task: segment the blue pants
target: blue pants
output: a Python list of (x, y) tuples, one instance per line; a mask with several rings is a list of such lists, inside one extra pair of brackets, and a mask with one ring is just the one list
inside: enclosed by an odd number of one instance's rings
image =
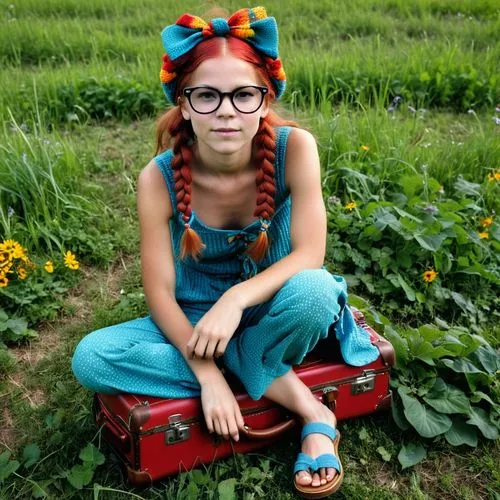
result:
[[(239, 326), (229, 343), (223, 357), (224, 365), (239, 378), (250, 396), (255, 400), (260, 398), (275, 378), (283, 375), (294, 365), (300, 363), (308, 352), (313, 349), (319, 340), (327, 337), (331, 325), (337, 321), (345, 303), (345, 281), (323, 269), (301, 271), (289, 279), (270, 301), (245, 309)], [(73, 372), (83, 386), (93, 391), (109, 394), (123, 392), (170, 398), (192, 397), (200, 395), (200, 387), (196, 378), (178, 349), (171, 344), (152, 319), (148, 316), (97, 330), (84, 337), (77, 346), (72, 361)], [(194, 309), (183, 311), (194, 326), (206, 312)]]

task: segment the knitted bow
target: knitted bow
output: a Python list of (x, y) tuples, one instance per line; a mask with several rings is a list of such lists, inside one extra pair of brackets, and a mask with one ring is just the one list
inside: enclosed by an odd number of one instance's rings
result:
[(175, 98), (176, 84), (176, 60), (185, 55), (203, 40), (215, 36), (224, 36), (229, 35), (245, 40), (266, 57), (271, 59), (266, 66), (267, 70), (275, 89), (276, 99), (280, 98), (285, 89), (286, 77), (278, 55), (278, 32), (275, 17), (268, 17), (264, 7), (239, 9), (229, 19), (215, 18), (207, 23), (199, 17), (188, 14), (184, 14), (172, 25), (165, 27), (161, 35), (166, 54), (162, 57), (164, 62), (160, 74), (160, 79), (168, 100), (173, 103)]

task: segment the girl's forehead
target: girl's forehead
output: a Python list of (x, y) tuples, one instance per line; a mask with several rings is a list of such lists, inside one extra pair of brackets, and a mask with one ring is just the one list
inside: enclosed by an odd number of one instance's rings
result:
[(254, 66), (250, 63), (241, 59), (228, 55), (208, 59), (202, 62), (192, 74), (189, 82), (189, 86), (204, 85), (212, 86), (221, 89), (228, 88), (232, 88), (245, 85), (260, 85), (261, 83), (258, 77)]

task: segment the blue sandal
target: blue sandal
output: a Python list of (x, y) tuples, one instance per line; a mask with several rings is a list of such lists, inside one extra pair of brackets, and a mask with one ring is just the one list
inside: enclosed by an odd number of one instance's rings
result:
[[(334, 447), (335, 455), (331, 453), (323, 454), (314, 459), (305, 453), (300, 452), (294, 467), (294, 484), (296, 489), (304, 498), (311, 499), (323, 498), (337, 491), (343, 481), (344, 471), (338, 457), (338, 446), (340, 438), (340, 434), (333, 426), (319, 422), (313, 422), (304, 425), (301, 435), (301, 443), (309, 435), (315, 433), (324, 434), (332, 440)], [(328, 482), (324, 485), (316, 486), (311, 486), (301, 485), (296, 482), (295, 474), (300, 471), (307, 471), (311, 473), (317, 472), (321, 468), (336, 468), (337, 474), (333, 480)]]

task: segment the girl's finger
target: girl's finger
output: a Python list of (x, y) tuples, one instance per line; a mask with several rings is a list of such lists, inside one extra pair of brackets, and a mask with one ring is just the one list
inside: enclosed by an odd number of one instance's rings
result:
[(239, 436), (238, 429), (236, 421), (236, 418), (234, 414), (230, 415), (229, 414), (227, 421), (229, 433), (234, 440), (237, 441), (239, 440)]
[(213, 421), (211, 417), (205, 417), (205, 419), (207, 427), (209, 433), (213, 433), (214, 431), (214, 426)]
[(197, 357), (202, 358), (203, 358), (206, 348), (208, 341), (208, 340), (203, 337), (200, 337), (197, 342), (195, 348), (194, 346), (194, 351)]
[(195, 347), (199, 337), (198, 335), (194, 333), (189, 340), (186, 346), (187, 351), (187, 355), (189, 359), (192, 359), (194, 354), (194, 347)]
[(205, 359), (211, 359), (214, 357), (214, 353), (216, 350), (219, 340), (217, 339), (213, 340), (211, 340), (207, 345), (204, 356)]
[(223, 436), (227, 440), (229, 439), (230, 435), (227, 419), (227, 417), (225, 416), (221, 418), (220, 423), (221, 428)]
[(225, 340), (220, 340), (218, 344), (215, 352), (215, 356), (218, 357), (222, 356), (224, 353), (228, 344), (229, 340), (229, 339)]
[(214, 418), (214, 420), (213, 420), (215, 432), (219, 435), (222, 435), (221, 427), (220, 422), (218, 418)]
[(239, 407), (237, 407), (235, 411), (236, 422), (239, 429), (242, 430), (244, 429), (245, 425), (245, 423)]

